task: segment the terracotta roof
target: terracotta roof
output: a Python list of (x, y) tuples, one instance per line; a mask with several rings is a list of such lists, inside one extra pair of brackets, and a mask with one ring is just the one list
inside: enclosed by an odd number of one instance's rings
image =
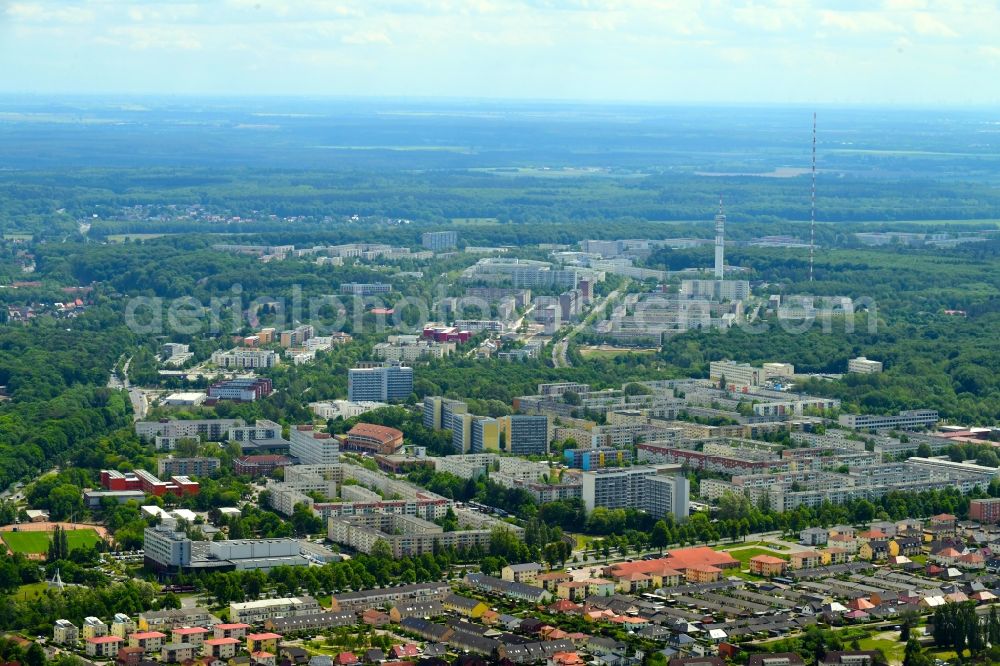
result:
[(762, 554), (751, 557), (749, 561), (764, 564), (779, 564), (777, 565), (785, 564), (785, 560), (771, 555)]
[(103, 644), (115, 642), (121, 642), (125, 640), (119, 636), (113, 635), (107, 635), (105, 636), (95, 637), (91, 637), (84, 639), (88, 642), (94, 644)]
[(388, 427), (365, 423), (358, 423), (347, 433), (347, 437), (360, 436), (375, 439), (387, 443), (403, 437), (403, 433), (395, 428)]

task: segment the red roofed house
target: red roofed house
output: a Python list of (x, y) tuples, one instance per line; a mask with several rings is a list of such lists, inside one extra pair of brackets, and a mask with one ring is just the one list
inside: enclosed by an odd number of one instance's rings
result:
[(378, 628), (383, 627), (391, 623), (391, 619), (388, 613), (377, 609), (366, 609), (362, 614), (361, 619), (363, 623)]
[(795, 569), (803, 569), (817, 567), (823, 565), (823, 558), (821, 553), (817, 551), (801, 551), (790, 554), (790, 568)]
[(207, 657), (213, 657), (219, 659), (226, 660), (236, 655), (239, 649), (240, 639), (233, 637), (220, 637), (205, 640), (202, 647), (203, 654)]
[(116, 655), (125, 642), (122, 637), (111, 635), (89, 637), (84, 639), (86, 654), (89, 656), (110, 658)]
[(787, 562), (781, 558), (764, 554), (751, 557), (749, 561), (749, 569), (752, 574), (768, 577), (779, 576), (783, 574), (787, 566)]
[(395, 453), (403, 446), (403, 433), (395, 428), (365, 423), (358, 423), (348, 432), (343, 443), (343, 450), (386, 455)]
[(969, 569), (981, 569), (985, 568), (985, 559), (979, 552), (971, 552), (958, 557), (956, 563), (960, 568)]
[(357, 656), (350, 652), (341, 652), (333, 660), (337, 666), (354, 666), (361, 663)]
[(172, 630), (171, 634), (173, 643), (188, 643), (196, 647), (200, 647), (209, 633), (208, 629), (201, 627), (180, 627)]
[(548, 606), (548, 610), (552, 612), (571, 614), (580, 614), (583, 610), (582, 606), (567, 599), (561, 599)]
[(127, 646), (119, 648), (115, 661), (117, 666), (137, 666), (144, 659), (144, 651), (140, 648), (133, 648)]
[(419, 650), (416, 644), (412, 643), (408, 643), (404, 645), (394, 645), (391, 650), (392, 656), (397, 659), (404, 659), (418, 656)]
[(241, 639), (245, 638), (247, 632), (250, 628), (250, 625), (245, 623), (222, 623), (213, 626), (214, 638), (232, 638)]
[(722, 575), (722, 570), (716, 566), (708, 565), (690, 565), (685, 568), (685, 576), (687, 581), (695, 584), (716, 582), (720, 580)]
[(932, 554), (932, 559), (940, 564), (949, 566), (955, 564), (958, 559), (962, 554), (961, 552), (951, 547), (946, 547)]
[(247, 650), (252, 653), (255, 652), (270, 652), (276, 654), (278, 653), (278, 644), (282, 637), (280, 634), (269, 632), (263, 632), (259, 633), (251, 633), (246, 636), (247, 642)]
[(650, 576), (653, 588), (676, 586), (689, 567), (694, 566), (707, 566), (721, 569), (738, 568), (740, 563), (727, 553), (716, 551), (706, 546), (673, 550), (663, 558), (622, 563), (609, 566), (604, 571), (604, 575), (617, 582), (632, 574), (638, 573)]
[(161, 650), (166, 635), (157, 631), (146, 631), (144, 632), (137, 632), (130, 635), (129, 640), (129, 647), (141, 647), (147, 655), (158, 652)]
[(264, 651), (259, 651), (251, 653), (252, 660), (255, 664), (259, 664), (262, 666), (276, 666), (276, 655), (272, 653)]
[(556, 652), (547, 661), (547, 666), (582, 666), (586, 662), (575, 652)]

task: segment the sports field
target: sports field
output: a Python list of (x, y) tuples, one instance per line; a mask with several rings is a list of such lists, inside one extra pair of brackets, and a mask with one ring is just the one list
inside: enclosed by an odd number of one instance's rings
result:
[[(2, 532), (2, 538), (11, 551), (27, 554), (39, 553), (46, 554), (53, 532), (35, 531), (13, 532)], [(70, 550), (80, 547), (90, 547), (96, 544), (100, 539), (96, 531), (88, 528), (67, 531), (66, 532)]]

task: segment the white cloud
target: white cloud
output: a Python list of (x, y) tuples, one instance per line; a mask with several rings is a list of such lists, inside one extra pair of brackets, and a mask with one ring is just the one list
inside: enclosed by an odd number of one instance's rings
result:
[(996, 46), (982, 46), (977, 49), (979, 54), (994, 62), (1000, 63), (1000, 47)]
[(920, 35), (947, 38), (953, 38), (958, 37), (958, 33), (956, 32), (946, 24), (930, 14), (922, 12), (914, 14), (913, 21), (914, 30)]
[(803, 13), (799, 7), (774, 7), (756, 4), (750, 5), (733, 10), (732, 14), (735, 21), (740, 24), (770, 32), (779, 32), (789, 29), (801, 27)]
[(874, 12), (849, 12), (824, 10), (820, 12), (820, 22), (824, 26), (852, 33), (897, 33), (906, 32), (904, 28), (890, 18), (880, 13)]
[(154, 27), (120, 26), (109, 29), (105, 38), (107, 42), (122, 45), (133, 50), (152, 50), (150, 49), (189, 51), (200, 50), (203, 46), (201, 41), (189, 29), (180, 27)]
[(16, 21), (56, 23), (68, 23), (79, 24), (92, 22), (95, 17), (94, 12), (86, 8), (73, 6), (55, 7), (50, 4), (30, 3), (12, 3), (7, 7), (5, 14)]
[(358, 32), (346, 35), (341, 38), (342, 44), (357, 45), (366, 45), (375, 44), (392, 45), (392, 40), (384, 32), (372, 31), (366, 32)]

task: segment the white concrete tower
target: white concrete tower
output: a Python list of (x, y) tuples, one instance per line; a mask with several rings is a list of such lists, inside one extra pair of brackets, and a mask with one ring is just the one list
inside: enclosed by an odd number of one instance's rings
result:
[(720, 196), (719, 211), (715, 218), (715, 257), (714, 270), (715, 278), (719, 280), (724, 279), (724, 238), (726, 217), (723, 210), (723, 203)]

